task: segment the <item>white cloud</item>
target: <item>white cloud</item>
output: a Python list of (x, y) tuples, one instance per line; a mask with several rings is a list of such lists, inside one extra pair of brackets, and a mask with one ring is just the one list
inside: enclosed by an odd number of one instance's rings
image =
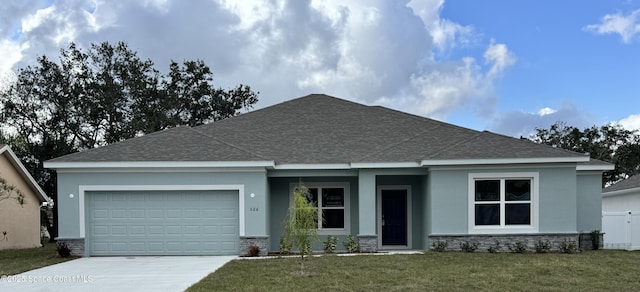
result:
[(217, 84), (225, 89), (242, 82), (261, 92), (259, 107), (313, 92), (325, 93), (370, 104), (381, 104), (401, 110), (444, 119), (450, 113), (462, 107), (471, 107), (489, 111), (494, 104), (493, 84), (500, 74), (517, 61), (506, 45), (491, 40), (482, 56), (436, 60), (436, 54), (468, 44), (475, 36), (474, 27), (461, 25), (440, 16), (444, 0), (415, 0), (411, 1), (381, 0), (359, 1), (319, 0), (280, 0), (264, 1), (232, 0), (200, 1), (157, 0), (134, 1), (76, 0), (55, 0), (0, 12), (0, 29), (5, 40), (12, 27), (21, 27), (22, 33), (16, 42), (0, 41), (0, 52), (12, 52), (11, 58), (1, 58), (0, 69), (23, 67), (34, 63), (36, 56), (45, 54), (53, 59), (57, 58), (60, 49), (72, 40), (85, 49), (92, 43), (125, 41), (140, 57), (154, 60), (158, 69), (165, 70), (170, 60), (201, 59), (211, 66)]
[(13, 73), (12, 69), (14, 65), (18, 63), (23, 57), (22, 53), (24, 49), (28, 48), (28, 44), (21, 44), (5, 39), (0, 41), (0, 56), (2, 56), (0, 59), (0, 76), (4, 76), (9, 75)]
[(557, 110), (547, 107), (545, 107), (537, 111), (537, 114), (540, 116), (544, 116), (556, 113), (557, 111)]
[(618, 34), (621, 36), (623, 43), (631, 43), (636, 36), (640, 34), (640, 8), (627, 14), (619, 13), (605, 15), (598, 24), (587, 25), (583, 28), (586, 30), (598, 34)]
[(414, 13), (420, 17), (433, 39), (435, 46), (440, 50), (448, 50), (454, 47), (471, 43), (474, 38), (474, 28), (471, 26), (464, 26), (446, 19), (441, 19), (440, 14), (444, 6), (444, 0), (411, 0), (407, 5), (413, 9)]
[(566, 122), (568, 126), (573, 126), (581, 129), (595, 125), (596, 123), (593, 115), (585, 111), (572, 103), (567, 102), (560, 105), (558, 109), (547, 107), (542, 108), (536, 111), (528, 112), (515, 110), (503, 112), (496, 116), (490, 123), (488, 129), (491, 131), (515, 137), (528, 137), (535, 132), (535, 128), (548, 128), (553, 124), (557, 122)]
[(485, 63), (492, 65), (489, 71), (489, 75), (495, 75), (499, 74), (512, 65), (518, 60), (513, 53), (509, 51), (505, 44), (496, 43), (493, 39), (490, 45), (484, 54)]
[(617, 122), (624, 128), (628, 130), (639, 130), (640, 132), (640, 114), (633, 114)]

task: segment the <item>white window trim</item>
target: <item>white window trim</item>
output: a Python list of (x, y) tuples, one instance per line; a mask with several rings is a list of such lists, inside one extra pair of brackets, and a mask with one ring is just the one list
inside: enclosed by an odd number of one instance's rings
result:
[[(350, 226), (351, 222), (350, 217), (350, 186), (348, 182), (311, 182), (307, 183), (303, 182), (303, 185), (308, 188), (344, 188), (344, 228), (331, 228), (323, 229), (320, 220), (320, 212), (321, 208), (318, 205), (318, 227), (317, 231), (318, 235), (350, 235)], [(295, 189), (298, 185), (298, 183), (292, 183), (290, 186), (290, 205), (293, 201), (293, 193)], [(320, 191), (318, 195), (319, 201), (321, 196), (321, 195)]]
[[(468, 178), (468, 234), (501, 234), (524, 233), (537, 233), (539, 230), (539, 172), (511, 172), (509, 173), (469, 173)], [(475, 180), (481, 179), (483, 180), (490, 179), (502, 180), (505, 179), (531, 179), (531, 224), (526, 226), (521, 225), (489, 226), (475, 226)], [(501, 212), (501, 217), (505, 216)]]
[(85, 230), (86, 226), (85, 219), (85, 192), (98, 191), (168, 191), (191, 190), (205, 190), (209, 191), (222, 190), (237, 190), (239, 197), (239, 236), (245, 236), (244, 185), (79, 185), (79, 216), (80, 238), (85, 238)]

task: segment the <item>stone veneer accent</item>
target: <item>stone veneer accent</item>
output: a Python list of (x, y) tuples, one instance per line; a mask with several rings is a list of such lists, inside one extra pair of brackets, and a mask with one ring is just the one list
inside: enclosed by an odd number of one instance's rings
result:
[[(592, 250), (593, 248), (592, 236), (591, 233), (581, 233), (579, 236), (579, 248), (582, 250)], [(603, 250), (603, 237), (604, 233), (600, 232), (599, 235), (599, 244), (598, 248)]]
[(259, 255), (264, 256), (268, 255), (268, 243), (269, 239), (268, 236), (247, 236), (243, 237), (240, 237), (240, 256), (247, 255), (249, 246), (257, 246), (260, 250)]
[(377, 251), (378, 243), (378, 236), (376, 235), (358, 235), (357, 237), (361, 252), (375, 252)]
[(55, 239), (58, 243), (66, 243), (69, 248), (71, 251), (71, 255), (74, 256), (85, 256), (84, 247), (84, 238), (61, 238), (59, 237)]
[[(516, 242), (522, 242), (526, 243), (528, 251), (535, 251), (535, 244), (539, 241), (550, 242), (551, 246), (550, 251), (560, 251), (559, 247), (562, 242), (567, 241), (571, 241), (575, 242), (576, 246), (581, 249), (585, 246), (583, 234), (575, 233), (549, 233), (545, 234), (510, 234), (498, 235), (492, 234), (488, 235), (484, 234), (456, 235), (431, 235), (427, 237), (427, 250), (433, 250), (432, 244), (436, 242), (443, 241), (447, 241), (447, 251), (461, 251), (461, 244), (468, 242), (476, 243), (478, 245), (477, 252), (488, 252), (489, 247), (495, 247), (497, 242), (499, 242), (498, 252), (509, 252), (509, 245), (513, 245)], [(589, 234), (586, 234), (589, 246), (591, 246), (591, 239)]]

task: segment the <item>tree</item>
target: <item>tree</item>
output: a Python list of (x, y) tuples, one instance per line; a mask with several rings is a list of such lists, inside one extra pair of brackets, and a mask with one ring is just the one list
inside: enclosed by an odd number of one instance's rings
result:
[[(73, 43), (60, 51), (59, 62), (55, 62), (46, 56), (37, 57), (37, 64), (19, 69), (15, 80), (0, 87), (0, 129), (10, 129), (13, 134), (6, 143), (16, 150), (22, 147), (25, 151), (15, 151), (25, 166), (47, 194), (56, 199), (56, 177), (51, 171), (43, 168), (42, 162), (63, 155), (120, 141), (152, 132), (182, 125), (195, 126), (234, 116), (251, 107), (257, 102), (257, 93), (245, 84), (228, 90), (213, 87), (213, 75), (209, 67), (202, 61), (185, 60), (182, 64), (172, 62), (166, 75), (161, 74), (150, 59), (143, 60), (122, 41), (114, 45), (104, 42), (83, 50)], [(20, 147), (13, 142), (20, 142)]]
[(603, 187), (636, 174), (640, 173), (640, 137), (636, 131), (627, 130), (618, 124), (609, 124), (598, 127), (594, 126), (581, 130), (572, 126), (568, 126), (563, 122), (557, 122), (548, 129), (536, 128), (536, 133), (530, 137), (530, 140), (538, 143), (582, 153), (589, 153), (591, 158), (615, 164), (615, 170), (603, 173)]
[[(304, 260), (304, 256), (312, 253), (312, 240), (319, 240), (317, 233), (318, 215), (318, 210), (316, 206), (311, 200), (311, 195), (307, 187), (301, 181), (293, 191), (293, 201), (288, 210), (284, 223), (284, 237), (286, 241), (290, 243), (299, 250), (302, 260)], [(304, 274), (304, 263), (301, 261), (301, 274)]]

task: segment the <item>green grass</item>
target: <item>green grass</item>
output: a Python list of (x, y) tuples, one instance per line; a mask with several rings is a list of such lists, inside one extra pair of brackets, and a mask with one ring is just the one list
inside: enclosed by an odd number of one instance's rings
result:
[(74, 259), (73, 257), (65, 258), (61, 258), (57, 255), (55, 243), (46, 243), (42, 248), (22, 249), (0, 250), (0, 276), (5, 275), (14, 275), (34, 269), (59, 263)]
[(416, 255), (386, 255), (378, 256), (366, 255), (346, 257), (324, 256), (304, 260), (305, 274), (300, 275), (300, 258), (284, 258), (232, 261), (191, 287), (188, 291), (367, 291), (423, 291), (427, 290), (446, 291), (589, 291), (597, 290), (616, 291), (640, 291), (640, 252), (614, 251), (586, 251), (579, 254), (540, 254), (482, 253), (432, 252)]

